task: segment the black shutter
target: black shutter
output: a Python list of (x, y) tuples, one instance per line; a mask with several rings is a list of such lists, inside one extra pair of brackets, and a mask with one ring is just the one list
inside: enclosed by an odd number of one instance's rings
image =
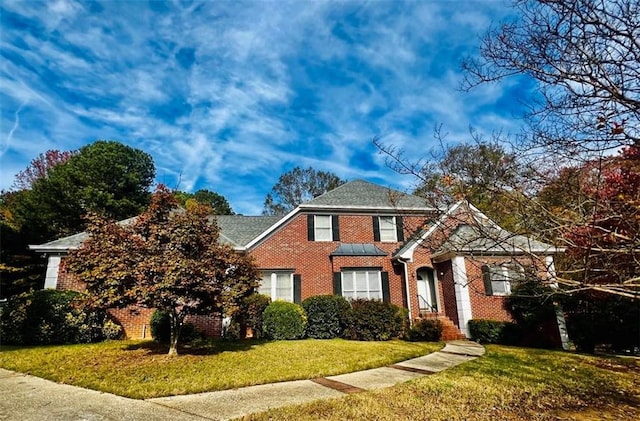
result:
[(301, 275), (299, 274), (294, 274), (293, 277), (293, 289), (294, 303), (299, 304), (301, 303)]
[(373, 225), (374, 237), (374, 241), (379, 242), (380, 240), (380, 234), (379, 221), (379, 217), (377, 216), (373, 216)]
[(339, 226), (339, 220), (338, 215), (333, 215), (332, 218), (332, 237), (333, 241), (340, 241)]
[(387, 303), (391, 302), (390, 301), (390, 291), (389, 280), (389, 276), (388, 272), (381, 272), (382, 287), (382, 291), (383, 301)]
[(310, 241), (315, 241), (314, 228), (314, 215), (307, 215), (307, 219), (308, 239)]
[(491, 270), (489, 266), (487, 265), (483, 265), (482, 268), (482, 275), (484, 283), (486, 296), (487, 295), (493, 295), (493, 292), (491, 280)]
[(397, 241), (400, 242), (404, 242), (403, 220), (402, 216), (396, 216), (395, 220), (396, 220)]
[(334, 272), (333, 275), (333, 291), (334, 295), (342, 295), (341, 280), (341, 272)]

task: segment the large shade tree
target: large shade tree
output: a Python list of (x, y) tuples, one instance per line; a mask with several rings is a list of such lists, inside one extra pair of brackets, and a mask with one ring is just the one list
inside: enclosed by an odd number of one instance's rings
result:
[(336, 175), (330, 172), (316, 170), (311, 167), (304, 169), (298, 166), (280, 176), (277, 182), (265, 198), (263, 215), (283, 215), (291, 211), (299, 205), (341, 185), (345, 182)]
[(230, 246), (218, 244), (219, 230), (210, 213), (211, 207), (196, 204), (183, 209), (178, 208), (174, 194), (161, 185), (153, 195), (149, 208), (129, 223), (114, 223), (94, 215), (88, 227), (89, 238), (78, 249), (71, 252), (67, 260), (68, 270), (86, 284), (88, 292), (95, 298), (96, 304), (106, 307), (123, 307), (135, 303), (159, 309), (169, 314), (171, 330), (169, 354), (175, 356), (184, 319), (191, 314), (234, 314), (245, 297), (253, 293), (258, 284), (258, 273), (251, 259), (246, 255), (237, 253)]
[(46, 177), (34, 179), (29, 190), (22, 190), (20, 198), (15, 204), (15, 219), (29, 231), (24, 233), (33, 241), (45, 241), (53, 238), (76, 233), (84, 228), (83, 216), (90, 211), (118, 220), (124, 219), (137, 214), (149, 203), (149, 189), (154, 180), (155, 170), (151, 156), (142, 151), (114, 141), (97, 141), (89, 145), (83, 147), (64, 162), (47, 169)]

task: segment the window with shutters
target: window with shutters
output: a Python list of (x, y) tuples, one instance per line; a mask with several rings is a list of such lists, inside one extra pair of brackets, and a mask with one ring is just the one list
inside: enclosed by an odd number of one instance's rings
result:
[(403, 217), (398, 215), (399, 216), (373, 216), (373, 227), (374, 241), (389, 242), (404, 242), (403, 223)]
[(509, 264), (493, 265), (484, 266), (483, 271), (485, 278), (485, 288), (487, 291), (487, 295), (495, 295), (499, 296), (510, 295), (514, 285), (523, 280), (524, 276), (524, 271), (522, 267), (516, 264), (510, 263)]
[(281, 300), (290, 302), (294, 302), (294, 289), (293, 285), (294, 275), (292, 271), (262, 271), (262, 279), (258, 291), (261, 294), (270, 296), (273, 301), (277, 300)]
[(314, 225), (315, 229), (314, 234), (315, 241), (333, 241), (332, 228), (332, 217), (329, 215), (314, 215)]
[(364, 270), (350, 269), (341, 271), (342, 286), (341, 284), (342, 295), (346, 298), (350, 298), (355, 299), (359, 298), (374, 299), (383, 299), (383, 295), (381, 277), (381, 271), (377, 270)]

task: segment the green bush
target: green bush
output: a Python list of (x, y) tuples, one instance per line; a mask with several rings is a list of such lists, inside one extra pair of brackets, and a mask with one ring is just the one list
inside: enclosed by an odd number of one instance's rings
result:
[(289, 340), (303, 338), (305, 331), (307, 322), (307, 318), (304, 310), (300, 305), (283, 301), (274, 301), (268, 305), (263, 314), (263, 331), (266, 337), (277, 340)]
[(341, 337), (343, 333), (346, 316), (350, 308), (350, 304), (344, 297), (337, 295), (320, 295), (307, 298), (301, 303), (307, 315), (307, 322), (306, 335), (311, 338), (322, 339), (328, 339)]
[(3, 308), (0, 318), (0, 336), (4, 343), (23, 345), (36, 345), (97, 342), (106, 338), (103, 330), (106, 323), (114, 323), (109, 321), (106, 311), (86, 306), (82, 295), (77, 292), (48, 289), (29, 292), (11, 297)]
[[(150, 325), (152, 338), (158, 342), (163, 343), (169, 343), (171, 331), (169, 313), (158, 310), (155, 310), (151, 318)], [(180, 342), (185, 343), (203, 338), (203, 334), (197, 329), (193, 323), (188, 322), (183, 324), (180, 334)]]
[(562, 305), (565, 312), (567, 327), (569, 336), (579, 352), (595, 353), (596, 347), (604, 346), (615, 352), (637, 354), (640, 349), (640, 302), (628, 298), (595, 291), (583, 291), (564, 298)]
[(519, 343), (521, 335), (521, 329), (517, 324), (509, 322), (503, 322), (491, 320), (475, 319), (469, 321), (469, 328), (472, 339), (480, 343), (489, 344), (498, 344), (513, 345)]
[(244, 299), (243, 305), (245, 314), (245, 327), (252, 329), (254, 338), (258, 339), (264, 337), (263, 328), (263, 314), (265, 310), (271, 302), (271, 298), (269, 296), (261, 294), (253, 294)]
[(440, 341), (442, 335), (443, 327), (441, 321), (437, 319), (424, 319), (417, 321), (409, 331), (408, 338), (411, 341), (424, 341), (435, 342)]
[(374, 340), (388, 340), (393, 338), (402, 336), (404, 332), (405, 318), (401, 309), (395, 305), (376, 300), (356, 299), (351, 302), (351, 308), (346, 314), (344, 337), (348, 339), (369, 341)]

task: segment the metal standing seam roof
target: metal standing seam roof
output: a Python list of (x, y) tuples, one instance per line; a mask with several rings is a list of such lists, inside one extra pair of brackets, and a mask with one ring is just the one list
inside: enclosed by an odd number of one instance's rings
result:
[(361, 243), (341, 243), (331, 254), (331, 256), (387, 256), (388, 254), (373, 244)]
[(346, 208), (344, 209), (357, 208), (370, 208), (418, 210), (432, 210), (434, 209), (426, 205), (425, 199), (365, 181), (361, 180), (355, 180), (346, 183), (307, 202), (299, 206), (302, 208), (325, 207)]

